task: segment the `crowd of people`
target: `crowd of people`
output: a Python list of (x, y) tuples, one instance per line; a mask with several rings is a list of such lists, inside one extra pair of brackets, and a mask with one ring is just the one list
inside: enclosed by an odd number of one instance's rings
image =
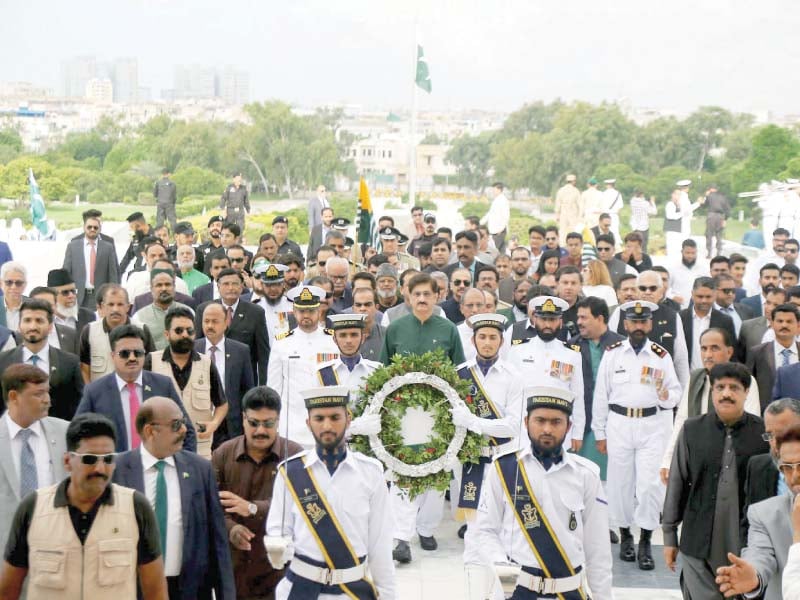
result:
[[(571, 175), (556, 197), (557, 225), (530, 224), (527, 245), (508, 237), (510, 209), (502, 184), (494, 184), (488, 215), (440, 224), (435, 213), (414, 205), (409, 226), (400, 228), (390, 216), (379, 216), (375, 246), (354, 244), (348, 219), (335, 215), (322, 185), (308, 206), (310, 237), (306, 253), (288, 236), (288, 219), (279, 215), (251, 251), (241, 240), (250, 201), (239, 179), (230, 184), (200, 243), (191, 224), (174, 219), (174, 187), (167, 174), (155, 186), (159, 218), (154, 229), (138, 211), (128, 217), (132, 240), (121, 260), (102, 228), (102, 214), (92, 209), (83, 213), (83, 233), (68, 243), (61, 268), (50, 270), (46, 281), (28, 282), (26, 264), (9, 256), (0, 269), (0, 367), (4, 413), (0, 425), (0, 539), (5, 545), (1, 598), (109, 597), (254, 599), (398, 598), (395, 569), (438, 547), (437, 532), (447, 505), (462, 524), (464, 575), (467, 600), (542, 597), (612, 599), (612, 550), (633, 569), (679, 568), (684, 598), (757, 597), (795, 599), (800, 545), (800, 299), (798, 241), (782, 228), (774, 229), (771, 248), (756, 258), (720, 254), (722, 231), (731, 206), (715, 189), (687, 208), (689, 180), (677, 182), (671, 211), (686, 217), (704, 203), (708, 209), (707, 259), (684, 229), (665, 231), (675, 259), (657, 266), (648, 253), (648, 219), (656, 205), (638, 192), (631, 201), (632, 230), (623, 236), (618, 214), (624, 202), (612, 179), (579, 192)], [(348, 447), (349, 436), (379, 434), (382, 415), (351, 410), (369, 400), (362, 387), (369, 376), (396, 356), (441, 350), (470, 388), (468, 403), (452, 407), (452, 423), (484, 437), (479, 463), (447, 465), (453, 476), (448, 493), (431, 489), (412, 499), (380, 462)], [(652, 554), (653, 532), (663, 530), (663, 557)]]

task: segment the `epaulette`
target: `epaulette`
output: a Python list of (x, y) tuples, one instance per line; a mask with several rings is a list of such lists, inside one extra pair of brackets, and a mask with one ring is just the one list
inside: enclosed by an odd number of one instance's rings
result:
[(276, 340), (282, 340), (290, 336), (294, 333), (294, 329), (278, 334), (275, 337)]
[(384, 472), (385, 468), (383, 464), (377, 459), (373, 457), (368, 456), (360, 452), (349, 450), (348, 449), (348, 453), (350, 453), (356, 458), (373, 466), (377, 468), (381, 474)]
[(668, 354), (667, 350), (655, 342), (654, 341), (651, 345), (651, 350), (661, 358), (663, 358)]
[(618, 341), (613, 343), (609, 345), (605, 348), (606, 351), (614, 349), (621, 346), (624, 340), (620, 340)]
[(324, 328), (323, 331), (325, 334), (330, 335), (332, 336), (334, 331), (330, 328)]
[(511, 345), (517, 345), (527, 343), (533, 338), (526, 338), (524, 339), (512, 339)]
[(571, 344), (568, 342), (564, 342), (564, 346), (567, 348), (577, 352), (580, 352), (580, 347), (579, 345)]
[(600, 470), (599, 466), (592, 461), (586, 458), (574, 453), (569, 453), (570, 460), (571, 460), (577, 465), (582, 467), (586, 469), (592, 473), (599, 478), (600, 474)]

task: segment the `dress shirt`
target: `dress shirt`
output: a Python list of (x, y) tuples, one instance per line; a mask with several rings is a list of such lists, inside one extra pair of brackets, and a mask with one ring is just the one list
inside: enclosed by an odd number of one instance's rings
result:
[(700, 337), (710, 326), (710, 312), (704, 317), (699, 316), (695, 310), (692, 310), (692, 358), (690, 366), (691, 370), (702, 368), (703, 364), (700, 349)]
[(216, 346), (217, 350), (214, 354), (214, 360), (224, 392), (225, 382), (225, 336), (223, 336), (217, 344), (213, 344), (206, 338), (205, 354), (211, 359), (211, 350), (212, 346)]
[(699, 259), (690, 267), (679, 261), (670, 267), (670, 286), (674, 293), (682, 297), (684, 301), (680, 304), (682, 309), (687, 308), (691, 300), (691, 295), (692, 287), (696, 278), (709, 275), (707, 261)]
[[(774, 364), (776, 369), (785, 366), (784, 357), (782, 353), (785, 348), (779, 342), (775, 341), (773, 344), (775, 360)], [(789, 352), (789, 365), (794, 364), (798, 362), (798, 355), (796, 342), (794, 343), (788, 348)]]
[(55, 313), (54, 316), (54, 324), (61, 325), (70, 327), (73, 329), (77, 329), (77, 319), (73, 317), (63, 317)]
[(498, 234), (507, 229), (508, 224), (510, 217), (510, 205), (508, 200), (504, 193), (500, 193), (494, 198), (486, 215), (480, 220), (480, 224), (486, 224), (491, 235)]
[(657, 214), (657, 208), (643, 197), (635, 197), (630, 200), (631, 217), (630, 215), (630, 225), (632, 230), (641, 231), (645, 231), (649, 230), (649, 216)]
[[(48, 442), (40, 421), (38, 419), (27, 428), (34, 434), (28, 438), (28, 442), (33, 452), (35, 458), (37, 475), (37, 483), (39, 488), (45, 487), (54, 483), (53, 471)], [(6, 411), (3, 419), (8, 429), (9, 437), (11, 441), (11, 448), (13, 463), (18, 476), (20, 475), (20, 466), (22, 447), (22, 439), (18, 434), (23, 428), (16, 423)]]
[(48, 344), (54, 348), (61, 349), (60, 340), (58, 334), (54, 326), (52, 327), (48, 335)]
[(20, 322), (19, 306), (16, 308), (10, 308), (5, 301), (5, 297), (3, 300), (5, 305), (6, 315), (6, 327), (13, 331), (18, 331)]
[[(180, 575), (182, 563), (183, 537), (182, 509), (179, 477), (173, 455), (163, 459), (167, 465), (163, 470), (166, 482), (168, 507), (167, 520), (166, 549), (162, 549), (164, 560), (164, 574), (168, 577)], [(155, 465), (160, 460), (155, 457), (142, 445), (140, 449), (144, 476), (145, 494), (155, 512), (156, 490), (158, 471)]]
[(726, 308), (722, 307), (716, 303), (714, 303), (713, 307), (723, 313), (729, 316), (733, 320), (735, 331), (737, 338), (738, 338), (740, 332), (742, 321), (741, 317), (732, 305), (730, 305)]
[[(518, 455), (538, 501), (565, 553), (574, 567), (582, 566), (595, 598), (612, 598), (612, 558), (608, 540), (608, 507), (604, 490), (598, 475), (583, 463), (584, 459), (565, 452), (562, 460), (546, 470), (532, 454), (530, 446), (526, 445)], [(481, 552), (487, 564), (512, 560), (518, 564), (538, 568), (542, 567), (519, 529), (519, 522), (507, 499), (497, 469), (489, 468), (481, 494), (475, 525), (478, 529), (478, 541)], [(575, 514), (576, 526), (573, 530), (568, 520)]]
[[(394, 517), (389, 505), (389, 494), (384, 478), (382, 465), (374, 460), (349, 449), (331, 476), (326, 466), (312, 449), (304, 454), (306, 469), (310, 471), (347, 537), (354, 552), (359, 558), (366, 555), (370, 571), (381, 600), (396, 600), (394, 565), (391, 554)], [(266, 534), (270, 536), (290, 535), (296, 555), (303, 555), (315, 560), (324, 562), (316, 536), (309, 528), (295, 501), (287, 493), (284, 477), (278, 475), (275, 479), (271, 505), (267, 519)]]
[(99, 235), (96, 239), (92, 240), (88, 238), (84, 237), (84, 255), (86, 279), (84, 283), (86, 289), (93, 289), (93, 284), (89, 282), (93, 281), (93, 275), (90, 267), (91, 263), (91, 251), (93, 247), (95, 251), (95, 257), (97, 257)]
[[(37, 367), (49, 375), (50, 368), (49, 359), (49, 344), (48, 342), (36, 355), (39, 359)], [(23, 362), (27, 364), (33, 364), (31, 358), (34, 353), (25, 346), (23, 346)]]
[[(130, 450), (130, 437), (132, 418), (130, 411), (128, 384), (115, 373), (116, 384), (119, 391), (126, 430), (126, 437), (128, 437), (128, 446), (127, 450)], [(134, 382), (136, 386), (137, 394), (140, 404), (144, 402), (143, 393), (142, 373), (140, 373)], [(132, 416), (135, 420), (135, 415)]]

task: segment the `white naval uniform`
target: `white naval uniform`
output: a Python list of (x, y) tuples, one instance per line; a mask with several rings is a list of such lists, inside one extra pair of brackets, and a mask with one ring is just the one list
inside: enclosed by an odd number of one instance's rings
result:
[[(501, 419), (481, 419), (481, 425), (487, 451), (491, 451), (488, 442), (488, 436), (500, 438), (512, 438), (506, 451), (519, 446), (520, 425), (524, 417), (523, 388), (522, 379), (516, 369), (508, 362), (500, 358), (489, 369), (485, 377), (478, 366), (475, 359), (469, 360), (456, 368), (459, 370), (465, 367), (474, 368), (480, 383), (501, 415)], [(463, 563), (468, 564), (482, 564), (477, 535), (477, 530), (474, 522), (467, 522), (468, 527), (464, 539)], [(456, 510), (461, 486), (462, 469), (456, 469), (451, 487), (451, 506)], [(484, 470), (484, 483), (492, 465), (487, 463)]]
[[(633, 525), (652, 531), (659, 526), (659, 517), (665, 497), (665, 486), (661, 483), (659, 475), (660, 464), (672, 430), (673, 414), (671, 409), (678, 404), (682, 391), (670, 355), (659, 345), (647, 340), (638, 355), (627, 338), (607, 348), (599, 364), (593, 401), (592, 429), (597, 440), (607, 440), (608, 464), (607, 486), (611, 521), (615, 527), (629, 527)], [(609, 403), (628, 408), (660, 408), (655, 415), (638, 418), (621, 415), (610, 411)], [(668, 398), (663, 402), (659, 400), (655, 381), (660, 378), (668, 391)]]
[[(464, 356), (466, 361), (470, 361), (476, 358), (477, 352), (472, 340), (473, 332), (466, 320), (456, 326), (462, 345)], [(510, 347), (511, 333), (511, 326), (503, 332), (503, 341), (499, 353), (501, 358), (508, 359), (508, 355)]]
[(620, 247), (622, 244), (622, 239), (619, 228), (620, 226), (619, 212), (623, 207), (624, 202), (621, 194), (619, 190), (615, 188), (608, 188), (602, 192), (603, 199), (602, 204), (604, 212), (608, 213), (611, 218), (610, 230), (614, 237), (615, 242), (615, 246)]
[[(306, 466), (311, 472), (357, 556), (366, 556), (370, 577), (382, 600), (396, 600), (395, 571), (392, 556), (392, 515), (389, 508), (387, 488), (383, 473), (384, 467), (379, 461), (349, 449), (345, 458), (331, 475), (314, 450), (301, 453), (306, 459)], [(289, 536), (294, 552), (325, 563), (314, 533), (310, 530), (296, 503), (287, 491), (283, 475), (275, 478), (272, 500), (266, 524), (266, 536)], [(293, 584), (284, 577), (275, 590), (275, 600), (286, 600)], [(318, 600), (343, 600), (346, 595), (320, 594)], [(291, 562), (286, 568), (291, 569)]]
[[(313, 448), (315, 444), (313, 437), (306, 424), (307, 412), (300, 392), (305, 389), (316, 386), (316, 371), (319, 364), (338, 358), (338, 350), (330, 334), (320, 327), (312, 333), (307, 333), (298, 327), (273, 342), (268, 365), (268, 385), (279, 392), (283, 405), (280, 415), (279, 430), (280, 434), (308, 448)], [(287, 437), (287, 418), (289, 427)]]
[(293, 304), (283, 295), (275, 305), (269, 304), (265, 298), (258, 297), (251, 303), (264, 309), (268, 336), (268, 340), (275, 340), (277, 336), (282, 334), (290, 330), (289, 320), (289, 316), (293, 314)]
[(314, 385), (324, 386), (320, 371), (324, 368), (330, 366), (334, 369), (339, 383), (335, 385), (346, 386), (350, 391), (350, 401), (351, 405), (356, 404), (359, 394), (359, 390), (364, 384), (366, 380), (374, 371), (383, 366), (380, 362), (367, 359), (362, 356), (352, 371), (350, 371), (340, 358), (317, 365)]
[[(568, 432), (564, 444), (564, 449), (571, 449), (571, 439), (582, 440), (585, 426), (585, 415), (582, 357), (579, 351), (557, 339), (546, 342), (536, 336), (512, 346), (509, 352), (509, 361), (519, 373), (526, 386), (546, 386), (550, 385), (571, 391), (576, 399), (573, 404), (572, 427)], [(520, 437), (524, 440), (528, 433), (520, 422)]]
[[(530, 446), (526, 445), (520, 452), (525, 472), (535, 495), (573, 567), (581, 566), (594, 598), (603, 600), (612, 598), (612, 560), (608, 529), (608, 507), (597, 466), (587, 459), (570, 453), (563, 453), (562, 461), (546, 470), (532, 454)], [(515, 514), (506, 497), (499, 474), (493, 463), (486, 478), (477, 515), (476, 523), (479, 547), (486, 563), (491, 564), (512, 561), (523, 566), (542, 568), (522, 532)], [(572, 532), (568, 526), (574, 512), (577, 527)]]

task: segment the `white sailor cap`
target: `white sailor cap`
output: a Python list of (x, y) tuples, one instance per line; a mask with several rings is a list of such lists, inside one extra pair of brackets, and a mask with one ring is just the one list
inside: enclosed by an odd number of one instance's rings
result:
[(604, 182), (606, 184), (614, 184), (616, 183), (616, 179), (614, 178), (608, 178), (610, 179), (605, 179)]
[(265, 266), (261, 266), (253, 271), (259, 275), (262, 282), (267, 283), (282, 283), (284, 280), (285, 274), (289, 269), (286, 265), (272, 263)]
[(364, 328), (366, 320), (366, 315), (357, 313), (328, 315), (327, 319), (330, 321), (331, 329), (336, 330), (357, 328), (362, 329)]
[(561, 317), (564, 311), (569, 310), (569, 304), (562, 299), (555, 296), (538, 296), (530, 300), (529, 307), (533, 307), (536, 316), (545, 317)]
[(681, 187), (688, 187), (691, 185), (692, 181), (688, 179), (681, 179), (683, 180), (679, 180), (676, 182), (676, 186)]
[(320, 287), (309, 285), (300, 285), (293, 288), (286, 293), (287, 298), (292, 302), (295, 307), (308, 309), (319, 307), (321, 299), (326, 297), (326, 291)]
[(300, 391), (300, 394), (303, 398), (306, 409), (340, 407), (347, 407), (349, 402), (349, 388), (345, 386), (326, 386), (322, 387), (312, 388)]
[(507, 318), (503, 315), (494, 313), (486, 313), (484, 314), (477, 314), (470, 317), (467, 320), (468, 325), (475, 331), (481, 328), (488, 327), (492, 327), (502, 332), (506, 329)]
[(648, 320), (652, 318), (652, 313), (658, 309), (658, 305), (652, 302), (639, 300), (623, 303), (619, 308), (622, 312), (625, 320), (632, 320), (637, 321)]
[(544, 408), (561, 410), (571, 416), (575, 397), (571, 390), (549, 386), (537, 386), (524, 390), (524, 396), (526, 400), (526, 409), (528, 413), (533, 410), (539, 408)]

